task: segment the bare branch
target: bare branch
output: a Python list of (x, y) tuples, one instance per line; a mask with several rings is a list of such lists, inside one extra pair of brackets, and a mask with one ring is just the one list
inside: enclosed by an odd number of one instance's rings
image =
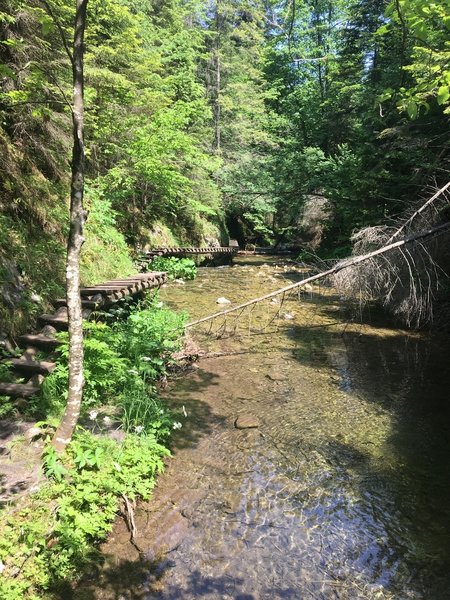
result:
[(419, 215), (438, 198), (447, 190), (449, 189), (450, 185), (450, 181), (441, 188), (426, 202), (416, 211), (411, 216), (408, 220), (404, 222), (401, 226), (389, 239), (387, 243), (389, 243), (393, 241), (407, 226), (411, 224), (414, 219)]
[(450, 230), (450, 222), (447, 222), (431, 229), (409, 236), (402, 240), (390, 244), (366, 254), (347, 259), (338, 263), (333, 267), (323, 272), (306, 278), (300, 281), (265, 295), (241, 304), (235, 307), (202, 318), (187, 324), (186, 328), (221, 317), (268, 299), (272, 298), (315, 281), (337, 273), (392, 250), (399, 249), (409, 244), (446, 232)]
[(47, 12), (55, 24), (58, 30), (65, 50), (68, 56), (73, 69), (74, 66), (74, 58), (69, 45), (67, 41), (65, 33), (60, 22), (58, 18), (55, 14), (50, 4), (47, 0), (40, 0), (44, 6)]

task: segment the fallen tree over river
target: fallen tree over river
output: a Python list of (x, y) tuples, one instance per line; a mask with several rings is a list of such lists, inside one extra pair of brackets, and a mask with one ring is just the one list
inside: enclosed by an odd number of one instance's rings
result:
[[(450, 231), (450, 221), (448, 221), (424, 231), (408, 236), (401, 240), (389, 244), (365, 254), (353, 257), (339, 262), (331, 268), (311, 276), (305, 278), (298, 282), (289, 285), (272, 292), (225, 310), (209, 315), (197, 320), (188, 323), (185, 328), (190, 328), (196, 325), (219, 318), (238, 311), (242, 311), (246, 308), (257, 303), (285, 294), (295, 289), (303, 287), (311, 283), (324, 278), (334, 276), (343, 271), (355, 267), (360, 264), (384, 255), (395, 250), (405, 251), (411, 244), (420, 244), (427, 240), (435, 238)], [(410, 272), (412, 279), (414, 279), (414, 273)]]

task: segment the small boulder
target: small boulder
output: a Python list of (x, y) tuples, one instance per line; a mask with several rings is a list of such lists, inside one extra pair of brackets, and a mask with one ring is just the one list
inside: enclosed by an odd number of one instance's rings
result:
[(225, 305), (227, 304), (231, 304), (231, 301), (224, 297), (219, 297), (216, 301), (217, 304)]
[(259, 420), (255, 416), (249, 415), (241, 415), (235, 419), (235, 427), (238, 429), (245, 429), (258, 428), (260, 425)]
[(43, 430), (38, 427), (30, 427), (29, 429), (24, 432), (24, 435), (25, 439), (31, 443), (34, 439), (39, 437), (43, 435)]

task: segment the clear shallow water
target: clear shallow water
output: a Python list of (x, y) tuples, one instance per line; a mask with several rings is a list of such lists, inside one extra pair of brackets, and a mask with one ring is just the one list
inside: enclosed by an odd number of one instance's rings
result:
[[(223, 335), (218, 341), (198, 327), (194, 336), (212, 357), (200, 360), (196, 369), (173, 382), (164, 394), (184, 425), (174, 438), (174, 457), (155, 491), (155, 500), (138, 512), (140, 561), (126, 545), (126, 536), (117, 528), (104, 550), (109, 559), (96, 588), (96, 597), (216, 599), (333, 598), (446, 598), (450, 596), (450, 445), (448, 343), (374, 325), (348, 324), (331, 290), (316, 288), (313, 293), (285, 300), (283, 307), (267, 302), (235, 321), (213, 325)], [(193, 319), (216, 311), (219, 295), (238, 303), (302, 278), (291, 266), (254, 258), (252, 265), (239, 261), (233, 268), (203, 269), (196, 281), (163, 289), (162, 299), (173, 307), (187, 309)], [(252, 415), (259, 419), (259, 429), (239, 430), (233, 426), (238, 415)], [(283, 318), (271, 321), (279, 308)]]

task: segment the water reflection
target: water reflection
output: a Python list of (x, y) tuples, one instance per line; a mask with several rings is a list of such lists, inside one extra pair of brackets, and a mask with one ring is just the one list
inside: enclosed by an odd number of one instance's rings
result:
[[(333, 291), (322, 288), (300, 301), (288, 298), (283, 309), (295, 318), (278, 321), (257, 335), (247, 335), (270, 320), (277, 308), (267, 303), (241, 319), (236, 335), (216, 340), (198, 330), (196, 335), (206, 349), (221, 353), (251, 350), (243, 354), (218, 356), (200, 361), (200, 368), (176, 382), (166, 395), (174, 408), (185, 406), (189, 415), (174, 441), (174, 458), (155, 495), (157, 518), (164, 524), (165, 514), (178, 510), (187, 525), (180, 541), (147, 569), (144, 598), (168, 599), (247, 599), (412, 598), (441, 599), (449, 596), (450, 586), (450, 449), (448, 392), (450, 381), (444, 342), (407, 334), (384, 325), (348, 324)], [(258, 260), (229, 269), (203, 270), (199, 279), (180, 288), (168, 287), (162, 297), (170, 305), (189, 310), (193, 319), (217, 311), (216, 298), (224, 295), (235, 303), (278, 288), (285, 278), (288, 283), (302, 276), (293, 266)], [(235, 430), (234, 419), (244, 413), (259, 417), (259, 430)], [(141, 522), (142, 534), (150, 540), (155, 531)], [(196, 489), (202, 500), (179, 500)], [(120, 554), (121, 550), (110, 546), (108, 551)]]

